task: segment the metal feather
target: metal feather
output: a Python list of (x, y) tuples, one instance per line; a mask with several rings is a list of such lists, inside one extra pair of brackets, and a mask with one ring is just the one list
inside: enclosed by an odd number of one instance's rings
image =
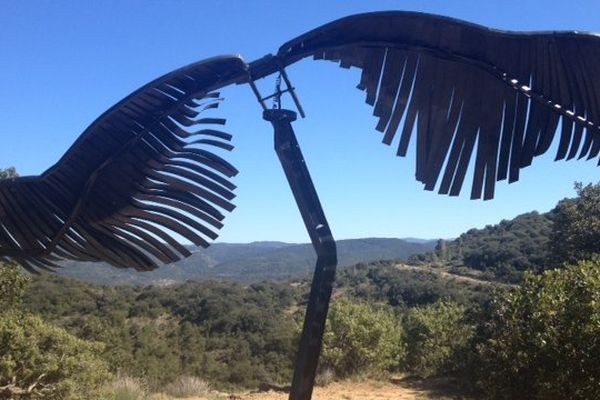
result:
[(471, 198), (492, 199), (497, 180), (518, 181), (519, 171), (548, 150), (557, 135), (559, 139), (556, 159), (597, 158), (600, 150), (600, 39), (597, 35), (577, 32), (505, 32), (449, 18), (420, 13), (395, 11), (356, 15), (331, 22), (285, 43), (275, 55), (269, 55), (248, 64), (234, 55), (203, 61), (175, 71), (149, 83), (107, 111), (87, 129), (56, 165), (40, 176), (0, 182), (0, 257), (31, 261), (30, 267), (56, 265), (55, 259), (104, 260), (118, 266), (132, 266), (139, 269), (153, 269), (161, 262), (174, 261), (190, 253), (175, 240), (176, 233), (197, 245), (207, 246), (222, 225), (223, 211), (231, 211), (234, 186), (229, 180), (237, 171), (214, 151), (229, 150), (231, 136), (211, 127), (196, 129), (199, 125), (224, 123), (224, 119), (200, 117), (203, 110), (217, 108), (219, 100), (215, 91), (230, 84), (246, 84), (278, 72), (287, 80), (284, 68), (306, 57), (334, 61), (344, 68), (361, 68), (359, 88), (365, 92), (385, 144), (396, 144), (398, 156), (406, 156), (411, 140), (416, 142), (415, 176), (426, 189), (453, 196), (460, 195), (468, 169), (472, 168)]
[(546, 32), (520, 33), (499, 31), (449, 18), (413, 12), (384, 12), (347, 17), (311, 31), (283, 45), (277, 54), (289, 64), (308, 56), (337, 62), (343, 67), (356, 67), (363, 70), (358, 89), (366, 92), (366, 103), (375, 107), (373, 113), (378, 119), (376, 129), (384, 133), (383, 142), (390, 145), (401, 127), (398, 155), (406, 155), (410, 139), (416, 140), (416, 179), (423, 183), (426, 190), (437, 188), (441, 194), (458, 195), (472, 158), (474, 162), (471, 198), (493, 199), (495, 182), (508, 178), (510, 183), (519, 179), (519, 170), (531, 164), (534, 157), (545, 153), (554, 139), (558, 126), (562, 125), (557, 159), (595, 158), (600, 150), (600, 38), (596, 35), (577, 32)]
[(59, 260), (106, 261), (118, 267), (131, 267), (141, 270), (155, 269), (159, 264), (176, 261), (191, 254), (180, 242), (182, 237), (197, 245), (205, 247), (216, 238), (224, 217), (222, 210), (232, 211), (235, 186), (228, 179), (237, 174), (237, 170), (214, 151), (231, 149), (231, 136), (211, 127), (225, 123), (223, 119), (197, 117), (204, 111), (215, 108), (221, 100), (215, 90), (232, 82), (232, 78), (245, 71), (246, 65), (239, 57), (220, 57), (194, 64), (166, 75), (146, 85), (113, 107), (92, 123), (56, 165), (38, 177), (25, 177), (0, 182), (0, 258), (16, 260), (31, 271), (56, 267)]

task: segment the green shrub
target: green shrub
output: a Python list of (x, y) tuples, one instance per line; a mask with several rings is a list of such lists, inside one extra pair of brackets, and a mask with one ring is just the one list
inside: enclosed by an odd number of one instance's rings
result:
[(391, 311), (360, 301), (344, 299), (333, 302), (329, 315), (324, 340), (322, 359), (322, 367), (332, 369), (338, 376), (343, 377), (355, 374), (365, 374), (396, 369), (404, 356), (404, 347), (402, 341), (402, 329), (397, 319)]
[[(96, 393), (105, 380), (109, 378), (108, 367), (98, 356), (102, 349), (100, 344), (87, 342), (69, 334), (64, 330), (46, 323), (38, 317), (17, 312), (0, 313), (0, 386), (5, 388), (0, 394), (0, 398), (59, 399), (88, 399)], [(27, 395), (16, 396), (21, 392)]]
[(414, 308), (409, 310), (404, 322), (406, 337), (407, 354), (406, 359), (406, 367), (408, 371), (423, 378), (450, 373), (455, 369), (454, 361), (458, 353), (464, 352), (475, 329), (465, 322), (465, 307), (451, 302), (440, 301), (431, 305)]
[(574, 264), (581, 260), (588, 260), (600, 252), (600, 184), (589, 184), (585, 186), (578, 181), (574, 186), (578, 197), (571, 199), (565, 199), (559, 202), (553, 211), (553, 224), (550, 236), (550, 250), (549, 261), (554, 267), (559, 267), (564, 263)]
[(24, 293), (28, 289), (31, 280), (28, 275), (23, 274), (18, 266), (14, 264), (6, 264), (0, 263), (0, 312), (12, 310), (20, 307)]
[(19, 176), (15, 168), (14, 167), (10, 167), (8, 168), (0, 168), (0, 180), (15, 178)]
[(596, 399), (600, 397), (600, 258), (593, 261), (586, 261), (568, 269), (548, 271), (541, 275), (528, 274), (523, 285), (512, 293), (496, 302), (490, 321), (485, 326), (485, 339), (478, 344), (477, 363), (471, 370), (479, 372), (478, 385), (489, 397), (499, 399)]

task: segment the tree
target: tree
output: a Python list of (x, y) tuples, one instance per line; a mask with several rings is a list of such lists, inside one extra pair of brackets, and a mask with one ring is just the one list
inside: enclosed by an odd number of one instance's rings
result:
[(547, 271), (541, 275), (527, 274), (523, 285), (507, 296), (500, 299), (494, 304), (492, 314), (483, 334), (486, 338), (477, 345), (478, 363), (470, 368), (471, 374), (479, 373), (478, 385), (490, 397), (496, 399), (600, 399), (600, 328), (600, 257), (591, 261), (584, 261), (575, 266), (564, 269)]
[(15, 178), (19, 176), (14, 167), (10, 167), (5, 169), (4, 168), (0, 168), (0, 180)]
[(408, 313), (404, 323), (407, 349), (406, 364), (408, 371), (424, 378), (453, 372), (455, 367), (452, 363), (457, 354), (465, 350), (473, 334), (474, 328), (465, 322), (465, 307), (453, 302), (440, 301), (430, 305), (412, 308)]
[(402, 328), (394, 314), (387, 309), (376, 307), (366, 302), (344, 299), (333, 303), (328, 318), (324, 341), (322, 360), (322, 367), (332, 369), (338, 376), (343, 377), (357, 374), (374, 373), (389, 370), (397, 369), (404, 356), (404, 346), (402, 342)]
[(100, 387), (110, 377), (107, 366), (99, 357), (102, 347), (99, 343), (92, 343), (79, 339), (62, 329), (45, 322), (39, 317), (29, 314), (11, 312), (0, 315), (0, 399), (24, 398), (29, 399), (81, 399), (98, 398), (93, 395), (98, 393)]
[(30, 278), (21, 272), (18, 266), (14, 264), (0, 264), (0, 312), (4, 312), (17, 309), (20, 305), (24, 294), (30, 283)]
[(575, 185), (577, 198), (561, 200), (553, 211), (554, 220), (550, 238), (550, 263), (555, 266), (559, 266), (564, 263), (574, 264), (581, 260), (589, 260), (596, 254), (600, 253), (600, 184), (589, 184), (585, 186), (578, 181)]
[(437, 242), (434, 252), (441, 261), (447, 261), (450, 259), (448, 242), (447, 241), (443, 239), (439, 239)]
[(61, 328), (52, 325), (44, 321), (39, 317), (24, 311), (21, 307), (22, 299), (31, 281), (17, 266), (0, 264), (0, 399), (88, 399), (99, 393), (99, 388), (109, 377), (108, 367), (100, 358), (103, 345), (79, 339)]

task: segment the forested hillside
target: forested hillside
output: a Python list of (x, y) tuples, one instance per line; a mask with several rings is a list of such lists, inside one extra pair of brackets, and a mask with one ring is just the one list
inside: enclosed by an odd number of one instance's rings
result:
[(550, 254), (550, 237), (552, 230), (553, 211), (541, 214), (536, 211), (520, 215), (511, 220), (504, 220), (495, 225), (489, 225), (482, 229), (472, 229), (462, 234), (456, 239), (447, 241), (443, 240), (439, 241), (434, 252), (414, 256), (410, 259), (415, 262), (426, 263), (434, 263), (455, 268), (464, 267), (484, 272), (486, 277), (493, 277), (510, 282), (517, 282), (521, 280), (523, 272), (528, 271), (541, 272), (547, 267)]
[(532, 212), (520, 215), (511, 220), (504, 220), (497, 224), (487, 226), (482, 229), (471, 229), (453, 240), (439, 240), (434, 251), (416, 255), (410, 258), (411, 262), (423, 265), (435, 265), (457, 272), (470, 273), (474, 270), (481, 273), (477, 276), (513, 283), (517, 283), (522, 280), (524, 272), (529, 271), (538, 273), (548, 269), (560, 267), (565, 263), (574, 264), (582, 260), (588, 260), (600, 253), (600, 185), (575, 183), (577, 197), (564, 199), (559, 202), (554, 209), (545, 213)]
[(103, 358), (115, 368), (112, 372), (135, 377), (142, 377), (157, 387), (171, 382), (181, 375), (200, 376), (219, 386), (255, 387), (262, 382), (285, 382), (289, 374), (298, 324), (290, 311), (297, 305), (301, 291), (287, 284), (257, 284), (245, 287), (235, 283), (205, 282), (193, 282), (167, 288), (153, 287), (138, 288), (129, 286), (113, 287), (100, 287), (54, 276), (46, 276), (35, 279), (23, 302), (27, 309), (66, 329), (77, 337), (90, 341), (99, 341), (106, 345)]
[[(35, 278), (25, 297), (24, 304), (29, 311), (63, 327), (79, 338), (107, 344), (103, 356), (121, 374), (146, 378), (156, 386), (167, 384), (182, 375), (201, 376), (219, 387), (256, 387), (260, 384), (288, 384), (309, 286), (307, 281), (280, 283), (256, 283), (246, 286), (237, 283), (210, 281), (189, 283), (167, 287), (97, 286), (51, 275)], [(384, 304), (401, 312), (411, 307), (431, 305), (443, 299), (466, 306), (481, 304), (489, 297), (492, 287), (485, 285), (473, 285), (450, 280), (427, 271), (403, 271), (390, 261), (353, 266), (339, 274), (334, 295), (336, 299), (349, 298), (373, 304)]]
[[(425, 267), (409, 267), (391, 262), (356, 265), (340, 273), (335, 289), (325, 337), (319, 383), (358, 375), (382, 377), (389, 373), (401, 372), (418, 377), (451, 376), (476, 398), (509, 399), (590, 399), (600, 395), (597, 334), (600, 315), (600, 260), (527, 277), (521, 288), (438, 273)], [(80, 366), (77, 375), (92, 383), (108, 374), (138, 378), (152, 391), (161, 391), (182, 376), (199, 376), (217, 390), (232, 390), (283, 387), (289, 383), (308, 290), (308, 281), (243, 285), (231, 282), (194, 282), (168, 287), (115, 287), (91, 285), (51, 275), (34, 278), (24, 297), (23, 309), (26, 314), (17, 321), (12, 313), (0, 312), (0, 350), (14, 341), (12, 325), (21, 326), (35, 315), (41, 315), (48, 327), (43, 330), (64, 328), (72, 338), (65, 346), (71, 352), (76, 348), (90, 353), (80, 360), (70, 360)]]
[[(405, 264), (396, 260), (354, 264), (340, 271), (336, 279), (319, 370), (319, 384), (361, 375), (383, 379), (397, 373), (420, 378), (449, 377), (474, 398), (507, 400), (552, 399), (600, 399), (600, 324), (600, 185), (576, 186), (578, 198), (562, 200), (550, 214), (529, 213), (481, 230), (471, 230), (452, 242), (439, 242), (436, 251), (418, 257), (421, 263)], [(13, 265), (0, 266), (0, 398), (13, 399), (15, 393), (33, 393), (24, 398), (60, 400), (151, 398), (146, 396), (116, 397), (113, 382), (136, 382), (138, 391), (164, 392), (188, 376), (215, 389), (233, 391), (287, 386), (289, 382), (309, 288), (309, 279), (246, 283), (219, 280), (190, 281), (182, 284), (138, 286), (104, 286), (80, 282), (52, 274), (28, 277)], [(524, 275), (519, 284), (506, 284), (486, 277), (512, 277), (503, 270)], [(276, 252), (288, 246), (280, 243), (262, 243)], [(224, 256), (234, 260), (235, 251), (224, 250)], [(465, 274), (465, 268), (481, 274)], [(163, 395), (154, 398), (172, 399)]]
[[(74, 278), (81, 281), (102, 284), (161, 285), (179, 283), (191, 280), (223, 279), (232, 281), (250, 283), (264, 280), (279, 281), (308, 277), (313, 269), (316, 258), (311, 244), (293, 244), (278, 242), (255, 242), (246, 244), (215, 243), (206, 249), (194, 247), (190, 249), (193, 253), (191, 257), (153, 271), (140, 273), (131, 269), (116, 269), (104, 263), (89, 263), (67, 262), (58, 273), (63, 276)], [(360, 262), (369, 262), (384, 259), (394, 259), (405, 260), (412, 255), (433, 250), (436, 241), (422, 241), (418, 242), (389, 238), (366, 238), (360, 239), (341, 240), (337, 242), (340, 268)]]

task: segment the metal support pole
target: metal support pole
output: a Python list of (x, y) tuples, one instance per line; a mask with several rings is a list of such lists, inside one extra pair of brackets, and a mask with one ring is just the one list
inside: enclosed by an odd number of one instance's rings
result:
[(265, 110), (262, 117), (273, 124), (274, 130), (274, 138), (275, 150), (279, 158), (314, 248), (317, 255), (317, 260), (308, 303), (289, 399), (294, 400), (307, 400), (311, 399), (322, 342), (337, 263), (336, 245), (325, 216), (291, 124), (296, 118), (296, 112), (281, 109)]

